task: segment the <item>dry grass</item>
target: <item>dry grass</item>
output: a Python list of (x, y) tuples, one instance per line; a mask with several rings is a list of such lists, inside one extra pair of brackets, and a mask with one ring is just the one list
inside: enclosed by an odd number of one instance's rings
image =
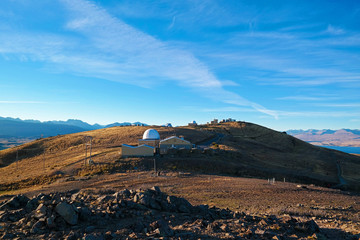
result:
[[(9, 183), (23, 179), (32, 178), (43, 175), (47, 175), (54, 171), (61, 171), (67, 174), (76, 174), (77, 171), (84, 166), (85, 148), (84, 143), (84, 136), (93, 136), (92, 150), (93, 160), (97, 163), (110, 163), (119, 159), (119, 146), (124, 143), (129, 144), (137, 144), (138, 140), (142, 138), (143, 132), (150, 127), (113, 127), (92, 131), (72, 134), (41, 139), (13, 148), (0, 151), (0, 165), (5, 166), (0, 169), (0, 184)], [(174, 135), (182, 135), (194, 142), (199, 142), (213, 136), (213, 133), (203, 132), (188, 128), (177, 128), (153, 127), (157, 129), (163, 138)], [(17, 150), (19, 162), (15, 163)]]
[[(197, 143), (215, 137), (216, 133), (224, 135), (218, 144), (218, 148), (224, 150), (219, 154), (214, 156), (200, 155), (202, 156), (168, 159), (164, 157), (164, 161), (169, 160), (167, 166), (164, 162), (162, 168), (169, 170), (181, 170), (220, 174), (230, 174), (240, 176), (274, 177), (291, 179), (297, 181), (337, 184), (337, 175), (336, 160), (345, 158), (346, 162), (343, 168), (344, 177), (357, 186), (360, 182), (358, 171), (360, 164), (359, 157), (313, 146), (285, 134), (250, 123), (241, 123), (235, 122), (223, 124), (192, 127), (167, 128), (163, 127), (152, 127), (158, 130), (162, 138), (174, 135), (182, 135), (193, 143)], [(49, 175), (55, 171), (60, 171), (66, 174), (75, 176), (83, 170), (82, 174), (99, 174), (111, 170), (108, 165), (100, 165), (105, 163), (111, 164), (119, 159), (119, 146), (124, 143), (129, 144), (137, 144), (138, 139), (142, 138), (143, 132), (150, 127), (115, 127), (104, 129), (42, 139), (10, 149), (0, 151), (0, 164), (6, 165), (0, 169), (0, 184), (6, 184), (26, 179)], [(93, 169), (81, 170), (84, 165), (84, 136), (93, 136), (93, 161), (99, 165)], [(16, 158), (16, 150), (19, 150), (19, 163), (13, 163)], [(112, 166), (116, 170), (120, 166)], [(26, 152), (25, 149), (35, 149)]]

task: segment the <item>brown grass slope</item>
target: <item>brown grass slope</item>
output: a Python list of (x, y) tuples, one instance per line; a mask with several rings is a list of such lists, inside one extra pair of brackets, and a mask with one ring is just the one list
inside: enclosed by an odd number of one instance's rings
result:
[(360, 177), (358, 173), (360, 169), (360, 158), (353, 155), (347, 154), (342, 152), (314, 146), (284, 133), (278, 132), (272, 130), (255, 124), (247, 123), (235, 123), (226, 125), (224, 130), (229, 132), (228, 138), (225, 143), (234, 148), (244, 155), (253, 156), (253, 164), (279, 172), (286, 172), (309, 177), (323, 181), (334, 182), (338, 182), (338, 173), (337, 164), (339, 161), (342, 168), (342, 177), (351, 184), (355, 184), (360, 182)]
[[(83, 166), (85, 153), (84, 136), (93, 136), (92, 147), (92, 151), (94, 162), (112, 162), (119, 159), (119, 148), (122, 143), (137, 145), (138, 139), (141, 139), (144, 131), (150, 127), (113, 127), (104, 129), (59, 136), (41, 139), (13, 148), (0, 151), (0, 184), (36, 177), (43, 175), (51, 175), (59, 173), (70, 174), (74, 174), (77, 170)], [(176, 128), (152, 127), (158, 130), (162, 138), (177, 135), (183, 135), (189, 140), (194, 143), (200, 142), (213, 137), (214, 133), (202, 131), (184, 127)], [(16, 155), (18, 154), (18, 162), (16, 162)]]
[[(214, 125), (202, 125), (194, 127), (179, 127), (175, 128), (155, 127), (163, 138), (174, 135), (182, 135), (193, 143), (199, 143), (216, 138), (220, 149), (218, 154), (214, 156), (205, 155), (178, 157), (165, 157), (160, 161), (166, 163), (158, 167), (170, 167), (174, 169), (183, 169), (223, 174), (230, 174), (242, 176), (286, 178), (295, 181), (311, 182), (323, 185), (327, 184), (334, 185), (339, 184), (337, 163), (340, 161), (342, 176), (351, 187), (360, 186), (360, 177), (358, 173), (360, 169), (360, 157), (311, 145), (284, 133), (278, 132), (255, 124), (243, 122), (233, 122)], [(119, 147), (122, 143), (131, 144), (137, 144), (143, 133), (148, 127), (114, 127), (110, 128), (48, 138), (34, 141), (15, 148), (0, 151), (0, 185), (29, 178), (38, 177), (42, 175), (73, 174), (83, 166), (84, 158), (84, 136), (93, 136), (93, 158), (96, 163), (109, 163), (119, 159)], [(19, 163), (14, 163), (17, 149), (18, 150)]]

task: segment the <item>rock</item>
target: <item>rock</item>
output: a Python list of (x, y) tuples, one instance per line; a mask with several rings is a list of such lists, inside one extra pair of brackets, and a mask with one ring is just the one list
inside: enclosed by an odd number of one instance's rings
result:
[(104, 237), (100, 235), (98, 235), (94, 233), (92, 234), (85, 234), (83, 238), (81, 239), (84, 240), (104, 240)]
[(89, 208), (85, 207), (81, 207), (77, 209), (79, 210), (78, 211), (80, 220), (84, 221), (88, 221), (91, 216), (91, 210), (90, 212)]
[(71, 205), (65, 202), (62, 202), (57, 205), (56, 204), (55, 210), (68, 224), (72, 225), (76, 225), (78, 222), (78, 215), (74, 209), (75, 208)]
[(65, 237), (65, 240), (77, 240), (78, 239), (78, 235), (72, 231)]
[(158, 186), (154, 186), (150, 189), (158, 193), (161, 193), (161, 191), (159, 187)]
[(151, 198), (149, 199), (149, 203), (148, 207), (153, 208), (151, 209), (161, 210), (161, 207), (155, 199)]
[(278, 235), (276, 235), (272, 237), (272, 240), (282, 240), (282, 238)]
[(266, 226), (267, 224), (267, 223), (263, 218), (258, 224), (261, 226)]
[(124, 190), (117, 192), (113, 195), (116, 199), (124, 199), (129, 198), (131, 194), (129, 190), (128, 189), (124, 189)]
[(55, 220), (55, 216), (53, 215), (51, 216), (50, 217), (46, 219), (46, 224), (48, 228), (54, 228), (56, 227)]
[(226, 224), (222, 224), (220, 227), (220, 228), (223, 232), (227, 232), (228, 230), (228, 226)]
[(16, 236), (14, 234), (10, 233), (4, 233), (1, 238), (2, 239), (14, 239)]
[(77, 200), (78, 200), (78, 199), (81, 195), (80, 196), (80, 192), (76, 193), (71, 195), (71, 201), (73, 201), (73, 202)]
[(265, 230), (260, 229), (256, 229), (255, 232), (255, 234), (260, 235), (264, 235), (265, 234)]
[(37, 198), (33, 198), (31, 199), (27, 202), (27, 203), (25, 207), (25, 210), (30, 213), (31, 212), (37, 208), (39, 204), (38, 200)]
[(158, 220), (150, 224), (150, 227), (154, 229), (154, 233), (155, 232), (163, 236), (172, 236), (174, 235), (173, 231), (163, 219), (159, 220)]
[(304, 222), (299, 222), (295, 227), (295, 229), (302, 232), (311, 233), (319, 232), (319, 228), (317, 224), (313, 221), (315, 220), (312, 220)]
[(85, 229), (85, 231), (86, 233), (90, 233), (94, 231), (95, 229), (95, 227), (93, 226), (87, 226)]
[(111, 231), (107, 231), (104, 236), (104, 239), (107, 240), (112, 240), (115, 236), (115, 234), (111, 234), (113, 233)]
[(40, 229), (44, 226), (44, 221), (40, 220), (36, 222), (32, 227), (30, 231), (30, 233), (34, 234), (38, 233)]
[[(5, 206), (3, 211), (0, 210), (0, 238), (9, 239), (65, 239), (69, 240), (78, 239), (164, 239), (196, 239), (200, 238), (219, 239), (271, 239), (276, 240), (305, 238), (322, 239), (323, 234), (317, 233), (320, 229), (313, 220), (307, 221), (297, 220), (303, 218), (293, 218), (289, 215), (284, 215), (280, 218), (274, 215), (270, 216), (265, 214), (261, 217), (243, 213), (235, 213), (227, 209), (221, 209), (204, 205), (194, 207), (185, 199), (167, 195), (155, 187), (147, 190), (113, 192), (99, 196), (97, 192), (88, 191), (84, 194), (60, 193), (47, 195), (43, 194), (26, 202), (15, 196), (11, 200), (11, 204)], [(358, 235), (352, 235), (344, 231), (339, 239), (353, 239)], [(352, 222), (348, 222), (347, 229), (353, 229)], [(323, 219), (322, 224), (336, 223), (332, 221), (327, 222)], [(346, 209), (338, 207), (335, 209)], [(69, 203), (70, 199), (74, 201)]]
[(39, 219), (45, 217), (47, 213), (47, 209), (48, 209), (44, 204), (40, 204), (35, 211), (34, 216), (35, 218)]
[(0, 206), (0, 210), (2, 210), (6, 208), (11, 209), (15, 209), (24, 208), (29, 200), (29, 198), (23, 195), (17, 195), (11, 198), (11, 199), (4, 203)]
[(144, 222), (137, 222), (133, 225), (132, 229), (134, 232), (141, 233), (145, 227), (146, 226), (142, 223)]
[(114, 197), (113, 196), (105, 195), (100, 197), (96, 200), (100, 203), (103, 203), (108, 202), (114, 199)]
[(167, 198), (167, 202), (180, 212), (185, 213), (190, 213), (192, 209), (192, 205), (185, 199), (183, 198), (179, 198), (175, 196), (168, 196)]

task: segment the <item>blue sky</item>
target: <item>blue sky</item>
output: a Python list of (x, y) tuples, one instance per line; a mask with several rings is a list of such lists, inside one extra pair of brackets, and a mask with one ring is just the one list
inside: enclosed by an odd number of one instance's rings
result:
[(253, 122), (278, 130), (320, 128), (360, 128), (360, 1), (219, 1), (157, 1), (133, 0), (117, 1), (56, 0), (52, 1), (2, 0), (0, 4), (0, 116), (26, 119), (51, 120), (79, 119), (92, 123), (108, 124), (113, 122), (139, 121), (154, 125), (170, 122), (174, 125), (184, 125), (193, 120), (203, 124), (214, 118), (231, 118)]

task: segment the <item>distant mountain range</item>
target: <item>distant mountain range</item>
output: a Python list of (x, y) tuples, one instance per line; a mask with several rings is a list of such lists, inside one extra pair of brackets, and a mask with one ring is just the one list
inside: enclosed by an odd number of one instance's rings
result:
[(94, 125), (84, 122), (80, 120), (70, 119), (66, 121), (49, 121), (43, 122), (36, 120), (22, 120), (18, 118), (8, 118), (0, 117), (0, 150), (16, 145), (21, 144), (25, 142), (42, 137), (47, 137), (67, 134), (93, 130), (110, 127), (119, 126), (144, 125), (144, 126), (148, 125), (143, 123), (138, 122), (132, 123), (127, 122), (119, 123), (118, 122), (106, 125), (94, 124)]
[(319, 130), (311, 129), (309, 130), (291, 130), (285, 131), (290, 135), (315, 145), (330, 146), (341, 146), (356, 147), (360, 147), (360, 130), (343, 129), (337, 130), (333, 130), (327, 129)]

